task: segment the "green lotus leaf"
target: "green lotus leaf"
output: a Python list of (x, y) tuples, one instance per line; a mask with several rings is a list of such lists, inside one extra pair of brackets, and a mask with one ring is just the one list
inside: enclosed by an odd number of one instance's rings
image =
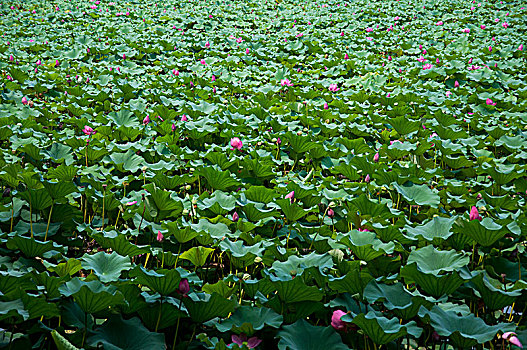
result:
[(148, 304), (138, 309), (137, 311), (141, 319), (148, 328), (161, 330), (171, 326), (174, 326), (181, 317), (188, 317), (186, 308), (182, 305), (183, 301), (171, 297), (167, 297), (160, 301), (150, 304)]
[(251, 201), (263, 203), (267, 204), (271, 202), (275, 199), (276, 195), (276, 194), (273, 190), (269, 189), (264, 186), (250, 186), (244, 193), (247, 199)]
[(100, 282), (95, 280), (89, 282), (83, 281), (76, 277), (59, 287), (59, 290), (62, 295), (67, 297), (72, 296), (75, 301), (85, 313), (95, 313), (103, 310), (109, 307), (125, 303), (123, 295), (119, 292), (115, 286), (105, 286)]
[(30, 189), (24, 192), (20, 192), (20, 196), (29, 203), (33, 210), (39, 211), (47, 208), (51, 206), (53, 202), (53, 199), (45, 188), (40, 188), (38, 189)]
[(450, 218), (446, 218), (438, 216), (434, 217), (423, 225), (417, 226), (415, 227), (405, 226), (406, 232), (405, 237), (412, 239), (423, 238), (428, 241), (432, 241), (437, 238), (445, 240), (453, 234), (451, 231), (453, 225), (457, 217), (455, 216)]
[(436, 209), (440, 202), (440, 198), (437, 194), (437, 191), (431, 190), (428, 186), (424, 185), (417, 185), (410, 182), (405, 183), (404, 185), (400, 185), (394, 182), (392, 184), (397, 191), (399, 193), (411, 204), (423, 205), (427, 205), (432, 207)]
[(398, 283), (391, 285), (378, 283), (373, 279), (366, 287), (364, 290), (364, 297), (369, 303), (373, 303), (379, 300), (383, 300), (383, 305), (389, 310), (393, 310), (404, 319), (411, 319), (418, 314), (420, 306), (426, 303), (425, 298), (417, 297), (407, 291), (402, 283)]
[(429, 323), (440, 336), (450, 337), (454, 345), (463, 348), (471, 347), (477, 344), (482, 344), (491, 340), (495, 337), (498, 332), (514, 331), (516, 325), (508, 323), (500, 323), (493, 326), (487, 325), (483, 319), (477, 317), (472, 314), (461, 317), (454, 311), (445, 311), (435, 305), (431, 310), (421, 307), (419, 314), (420, 317), (429, 319)]
[(115, 164), (118, 168), (124, 172), (126, 171), (130, 171), (134, 173), (146, 164), (145, 160), (142, 157), (137, 155), (133, 150), (129, 150), (124, 153), (113, 153), (106, 157), (105, 158), (106, 162), (111, 162)]
[(488, 276), (487, 272), (480, 272), (470, 281), (473, 283), (483, 299), (485, 306), (493, 310), (503, 309), (504, 307), (512, 304), (521, 293), (521, 290), (515, 290), (508, 292), (502, 288), (503, 284), (499, 281)]
[(243, 333), (249, 336), (251, 336), (257, 331), (262, 329), (267, 326), (275, 328), (279, 328), (283, 322), (283, 317), (275, 312), (271, 309), (264, 307), (241, 306), (235, 310), (230, 317), (220, 323), (214, 323), (214, 326), (221, 332), (230, 332)]
[(455, 271), (468, 265), (470, 258), (465, 254), (459, 253), (454, 250), (443, 251), (435, 249), (433, 245), (428, 245), (428, 246), (418, 249), (412, 251), (409, 256), (407, 261), (407, 265), (414, 263), (418, 266), (419, 271), (428, 274), (439, 275), (443, 272), (448, 272)]
[(129, 241), (126, 234), (116, 232), (118, 231), (110, 230), (112, 231), (105, 231), (101, 233), (93, 231), (90, 236), (95, 239), (98, 244), (107, 249), (110, 249), (125, 257), (127, 256), (131, 257), (151, 252), (148, 246), (143, 246), (134, 244)]
[(55, 330), (54, 329), (51, 333), (53, 339), (58, 350), (78, 350), (80, 349), (76, 347), (68, 341), (68, 340)]
[(282, 327), (284, 328), (276, 335), (280, 339), (278, 345), (278, 349), (283, 350), (312, 350), (324, 348), (329, 348), (337, 350), (345, 350), (349, 349), (342, 341), (339, 335), (330, 327), (313, 326), (303, 319), (300, 319), (293, 324)]
[(0, 320), (11, 319), (9, 318), (18, 320), (20, 319), (23, 321), (29, 319), (29, 312), (25, 309), (23, 301), (19, 299), (17, 300), (2, 302), (0, 302)]
[(176, 270), (169, 270), (159, 269), (155, 271), (145, 269), (143, 266), (137, 266), (129, 272), (129, 276), (133, 278), (136, 283), (148, 286), (151, 290), (164, 296), (169, 295), (176, 291), (179, 287), (181, 279), (179, 272)]
[(197, 246), (199, 247), (193, 247), (188, 250), (184, 252), (180, 255), (180, 259), (182, 259), (189, 260), (194, 266), (198, 266), (199, 267), (204, 265), (208, 257), (214, 250), (214, 249), (201, 246)]
[(304, 283), (300, 278), (296, 278), (291, 280), (273, 282), (276, 291), (278, 296), (282, 301), (286, 303), (290, 303), (304, 301), (320, 301), (323, 296), (323, 292), (318, 288), (314, 286), (309, 286)]
[(490, 246), (506, 235), (508, 231), (498, 224), (494, 222), (494, 220), (488, 217), (484, 217), (482, 221), (476, 220), (471, 220), (467, 222), (462, 222), (454, 226), (454, 230), (460, 234), (466, 235), (474, 241), (483, 246)]
[(201, 167), (197, 173), (197, 174), (204, 177), (209, 185), (214, 189), (224, 191), (240, 185), (240, 182), (233, 177), (229, 171), (223, 171), (217, 170), (212, 167)]
[(129, 257), (122, 256), (114, 251), (110, 254), (103, 252), (99, 252), (95, 254), (84, 254), (82, 258), (82, 267), (85, 269), (91, 269), (99, 279), (101, 282), (105, 283), (118, 280), (122, 272), (129, 270), (132, 268)]
[(102, 326), (95, 331), (93, 335), (88, 338), (87, 342), (90, 346), (97, 347), (101, 345), (106, 349), (119, 350), (123, 350), (127, 349), (131, 350), (148, 348), (153, 350), (158, 349), (166, 349), (164, 334), (152, 332), (145, 328), (138, 317), (134, 317), (128, 320), (123, 319), (120, 315), (113, 315), (105, 321)]
[(371, 338), (374, 343), (381, 345), (386, 344), (392, 341), (409, 334), (419, 339), (423, 329), (418, 327), (414, 320), (406, 324), (401, 324), (397, 318), (393, 318), (389, 319), (385, 317), (378, 316), (375, 312), (371, 311), (366, 314), (361, 313), (350, 320), (351, 315), (346, 315), (341, 318), (344, 321), (351, 321), (358, 326)]
[(64, 247), (60, 246), (56, 243), (51, 241), (44, 242), (36, 240), (32, 238), (16, 235), (9, 239), (7, 243), (8, 248), (12, 250), (18, 249), (26, 256), (31, 258), (38, 257), (43, 257), (47, 255), (65, 251), (64, 250)]
[(337, 241), (344, 244), (353, 251), (353, 252), (360, 260), (370, 261), (384, 254), (390, 254), (393, 252), (395, 245), (393, 242), (385, 243), (376, 238), (375, 232), (353, 230), (346, 234), (341, 234), (337, 235)]
[(236, 302), (233, 300), (226, 299), (215, 293), (211, 294), (203, 294), (195, 295), (190, 298), (185, 298), (184, 303), (193, 321), (199, 324), (209, 320), (215, 317), (225, 317), (234, 311)]

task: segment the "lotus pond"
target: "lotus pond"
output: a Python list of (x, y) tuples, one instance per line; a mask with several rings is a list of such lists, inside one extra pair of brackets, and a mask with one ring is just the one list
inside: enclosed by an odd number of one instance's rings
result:
[(527, 15), (522, 1), (288, 1), (59, 1), (27, 0), (0, 3), (0, 146), (0, 347), (12, 349), (300, 349), (513, 349), (527, 343), (526, 163), (527, 155), (527, 63), (524, 49)]

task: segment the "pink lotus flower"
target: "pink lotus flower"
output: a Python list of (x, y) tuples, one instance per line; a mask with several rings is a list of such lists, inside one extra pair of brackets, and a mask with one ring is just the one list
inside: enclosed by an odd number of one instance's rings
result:
[(181, 121), (185, 122), (189, 120), (188, 119), (186, 115), (182, 115), (181, 120)]
[(213, 74), (211, 80), (212, 82), (216, 81), (216, 78)]
[(488, 98), (486, 99), (486, 103), (487, 105), (491, 105), (495, 106), (497, 104), (491, 100), (493, 99)]
[(262, 340), (256, 337), (247, 338), (247, 336), (243, 333), (238, 336), (239, 335), (233, 335), (231, 336), (231, 340), (236, 344), (242, 347), (245, 343), (247, 347), (247, 348), (252, 349), (257, 347), (262, 341)]
[(289, 192), (291, 193), (286, 194), (285, 199), (290, 199), (291, 203), (293, 202), (295, 193), (294, 191)]
[(124, 61), (125, 58), (126, 60), (126, 55), (124, 53), (122, 57)]
[(456, 80), (454, 84), (454, 88), (455, 86), (456, 88), (460, 86), (459, 82)]
[(95, 135), (96, 133), (96, 131), (92, 128), (90, 126), (84, 125), (86, 126), (82, 129), (83, 133), (84, 133), (88, 136)]
[(487, 27), (485, 25), (481, 25), (480, 27), (481, 29), (485, 29)]
[(479, 214), (478, 210), (476, 206), (472, 206), (469, 214), (469, 218), (472, 222), (472, 220), (477, 220), (481, 221), (482, 219), (480, 215)]
[(151, 122), (150, 121), (150, 120), (149, 116), (146, 116), (143, 120), (143, 124), (146, 125)]
[(445, 94), (447, 98), (451, 96), (452, 93), (450, 91), (446, 91), (446, 93)]
[(442, 21), (438, 21), (436, 24), (436, 26), (440, 26), (444, 24), (444, 22)]
[(327, 216), (331, 218), (334, 217), (335, 213), (334, 213), (333, 209), (329, 208), (331, 209), (328, 209), (327, 214)]
[(367, 184), (368, 183), (370, 182), (370, 176), (371, 175), (367, 174), (364, 180)]
[(425, 56), (420, 56), (417, 60), (422, 63), (427, 60), (426, 59), (426, 58), (423, 57)]
[(489, 46), (488, 48), (489, 52), (492, 52), (492, 46)]
[(201, 59), (200, 62), (202, 65), (207, 65), (206, 61), (203, 59)]
[(210, 48), (210, 44), (208, 40), (205, 44), (206, 49), (207, 48)]
[(425, 64), (422, 69), (425, 70), (433, 68), (433, 65), (429, 63), (427, 64)]
[(518, 48), (519, 51), (523, 51), (523, 44), (520, 44)]
[(28, 103), (28, 101), (26, 97), (24, 95), (21, 100), (22, 104), (27, 105)]
[(158, 242), (162, 242), (164, 238), (163, 233), (162, 235), (161, 231), (158, 231), (157, 236), (157, 238), (156, 238)]
[(9, 61), (14, 61), (14, 59), (13, 55), (10, 55), (9, 57)]
[(42, 64), (40, 59), (38, 60), (37, 60), (36, 64), (37, 66)]
[(290, 81), (290, 80), (286, 78), (287, 79), (282, 79), (280, 84), (282, 85), (280, 86), (293, 86), (293, 85)]
[(345, 330), (347, 326), (347, 322), (341, 320), (342, 315), (343, 317), (347, 313), (341, 310), (335, 310), (332, 315), (331, 321), (331, 325), (334, 329), (339, 331), (341, 330)]
[(131, 202), (127, 202), (126, 205), (129, 206), (133, 205), (137, 203), (137, 201), (129, 201)]
[(177, 70), (173, 70), (173, 74), (176, 76), (179, 76), (180, 72)]
[(232, 220), (232, 221), (236, 222), (239, 220), (239, 216), (236, 211), (233, 215)]
[(373, 32), (374, 29), (370, 27), (368, 27), (367, 29), (366, 27), (366, 32)]
[(60, 63), (58, 62), (60, 61), (56, 60), (55, 65), (55, 67), (58, 67)]
[(190, 290), (190, 288), (188, 280), (185, 278), (184, 278), (180, 281), (179, 286), (177, 292), (183, 296), (185, 298)]
[(523, 349), (523, 346), (520, 341), (517, 337), (515, 332), (507, 332), (503, 334), (502, 337), (504, 339), (510, 343), (514, 345)]
[(376, 164), (379, 160), (380, 158), (380, 156), (378, 152), (374, 155), (373, 160)]
[(330, 84), (328, 89), (330, 90), (328, 91), (335, 92), (336, 92), (340, 90), (341, 89), (339, 89), (337, 84)]
[(241, 37), (239, 38), (237, 38), (236, 41), (238, 43), (240, 43), (244, 41)]
[(250, 51), (249, 48), (246, 48), (246, 54), (249, 54)]
[(503, 28), (507, 28), (508, 27), (508, 23), (507, 22), (503, 22), (505, 23), (502, 23)]
[(344, 59), (347, 59), (345, 60), (349, 59), (349, 57), (347, 53), (346, 53), (344, 57)]
[(470, 29), (468, 28), (466, 28), (462, 30), (464, 31), (462, 32), (466, 33), (470, 33)]
[(241, 150), (242, 146), (243, 146), (242, 141), (237, 137), (235, 137), (230, 140), (230, 144), (232, 148), (230, 149), (232, 150), (236, 149)]

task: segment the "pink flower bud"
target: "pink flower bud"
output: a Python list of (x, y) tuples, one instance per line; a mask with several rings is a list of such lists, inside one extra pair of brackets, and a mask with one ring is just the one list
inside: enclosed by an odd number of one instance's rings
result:
[(331, 322), (331, 326), (336, 330), (343, 330), (347, 327), (347, 323), (346, 322), (341, 320), (342, 315), (343, 317), (347, 313), (341, 310), (335, 310), (332, 315)]
[(480, 215), (479, 214), (478, 209), (474, 206), (472, 206), (469, 214), (469, 218), (472, 222), (472, 220), (477, 220), (481, 221), (482, 219)]
[(243, 145), (242, 141), (237, 137), (235, 137), (230, 140), (230, 144), (232, 148), (231, 148), (232, 150), (236, 149), (241, 150), (241, 149)]

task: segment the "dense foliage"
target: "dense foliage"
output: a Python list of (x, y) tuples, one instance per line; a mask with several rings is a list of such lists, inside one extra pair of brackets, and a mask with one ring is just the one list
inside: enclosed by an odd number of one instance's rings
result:
[(527, 14), (520, 1), (307, 1), (79, 1), (3, 1), (0, 5), (0, 183), (3, 192), (0, 203), (0, 345), (12, 349), (94, 348), (117, 349), (212, 348), (347, 349), (442, 347), (503, 349), (527, 343), (525, 315), (527, 304), (526, 204), (527, 114), (527, 66), (524, 48)]

